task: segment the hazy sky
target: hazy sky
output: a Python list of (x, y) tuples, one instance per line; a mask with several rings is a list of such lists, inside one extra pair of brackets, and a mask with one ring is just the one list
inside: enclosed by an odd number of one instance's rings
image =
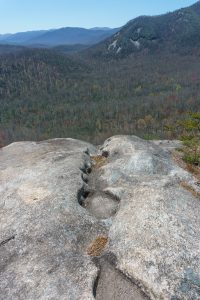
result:
[(150, 15), (159, 14), (174, 10), (183, 7), (188, 6), (196, 2), (191, 0), (0, 0), (0, 33), (10, 33), (22, 31), (55, 28), (71, 26), (76, 27), (83, 27), (88, 28), (100, 26), (118, 27), (124, 25), (128, 21), (140, 15)]

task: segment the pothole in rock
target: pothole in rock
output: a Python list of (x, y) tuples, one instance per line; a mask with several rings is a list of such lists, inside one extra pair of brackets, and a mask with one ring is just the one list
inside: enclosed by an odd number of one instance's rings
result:
[[(82, 172), (82, 179), (84, 183), (82, 187), (78, 192), (77, 197), (79, 204), (87, 210), (90, 214), (98, 219), (104, 220), (109, 219), (115, 215), (119, 209), (120, 199), (111, 192), (107, 191), (103, 191), (104, 188), (99, 178), (101, 170), (99, 169), (106, 164), (109, 153), (108, 151), (104, 151), (101, 155), (95, 155), (91, 156), (89, 161), (86, 160), (84, 166), (80, 169)], [(84, 154), (89, 155), (88, 152)]]
[(89, 195), (84, 203), (84, 207), (94, 216), (98, 219), (107, 219), (115, 215), (117, 212), (119, 208), (119, 201), (115, 200), (115, 199), (110, 197), (109, 195), (105, 194), (101, 193), (103, 194), (99, 194)]
[(122, 273), (116, 269), (114, 265), (104, 258), (103, 257), (98, 260), (99, 269), (100, 269), (98, 277), (95, 283), (93, 293), (96, 300), (147, 300), (149, 299), (136, 284), (129, 279)]

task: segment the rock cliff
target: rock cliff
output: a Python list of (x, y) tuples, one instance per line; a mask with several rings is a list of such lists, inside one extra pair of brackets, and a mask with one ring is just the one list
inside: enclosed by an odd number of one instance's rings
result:
[(115, 136), (105, 141), (102, 146), (96, 147), (81, 141), (70, 139), (57, 139), (41, 142), (23, 142), (15, 143), (0, 149), (0, 300), (17, 299), (27, 300), (38, 299), (101, 300), (174, 299), (200, 299), (200, 189), (198, 180), (176, 164), (171, 155), (171, 150), (178, 146), (179, 142), (146, 142), (134, 136)]

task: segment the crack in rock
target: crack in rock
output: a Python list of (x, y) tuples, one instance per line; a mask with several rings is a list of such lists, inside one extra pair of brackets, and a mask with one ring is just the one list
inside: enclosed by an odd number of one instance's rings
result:
[[(96, 279), (94, 280), (93, 289), (93, 295), (96, 300), (123, 300), (125, 299), (130, 300), (144, 300), (148, 299), (137, 284), (129, 279), (126, 275), (116, 268), (116, 257), (111, 253), (107, 254), (104, 247), (99, 251), (99, 240), (103, 237), (97, 237), (89, 247), (88, 254), (94, 257), (93, 260), (98, 270)], [(109, 219), (114, 217), (120, 208), (120, 203), (121, 199), (111, 191), (107, 190), (104, 190), (98, 181), (98, 168), (92, 167), (91, 158), (90, 161), (85, 163), (81, 169), (82, 173), (83, 186), (78, 192), (77, 196), (79, 204), (87, 210), (93, 216), (98, 219), (103, 220)], [(102, 151), (102, 158), (108, 157), (110, 153)], [(89, 152), (84, 153), (90, 156)], [(108, 239), (106, 236), (106, 245)], [(98, 162), (100, 159), (98, 155)]]
[(0, 243), (0, 247), (6, 244), (12, 240), (16, 239), (15, 238), (15, 235), (12, 236), (6, 239), (1, 242)]

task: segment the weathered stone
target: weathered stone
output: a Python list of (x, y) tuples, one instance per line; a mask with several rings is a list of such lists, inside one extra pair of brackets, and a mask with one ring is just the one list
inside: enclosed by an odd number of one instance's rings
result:
[(0, 150), (0, 179), (1, 185), (0, 240), (0, 300), (11, 299), (93, 299), (93, 284), (97, 275), (97, 268), (86, 254), (88, 244), (98, 235), (105, 232), (104, 227), (95, 220), (78, 204), (77, 195), (83, 184), (80, 168), (90, 163), (90, 158), (83, 152), (88, 148), (94, 148), (86, 143), (69, 139), (59, 139), (40, 143), (21, 142), (13, 144)]
[[(15, 143), (0, 150), (0, 296), (0, 300), (21, 299), (64, 299), (68, 300), (89, 299), (107, 300), (134, 299), (200, 299), (200, 202), (198, 198), (199, 186), (193, 176), (175, 164), (170, 153), (171, 149), (178, 146), (180, 142), (160, 141), (147, 142), (133, 136), (116, 136), (107, 140), (99, 150), (87, 143), (70, 139), (58, 139), (37, 143), (27, 142)], [(98, 243), (102, 236), (109, 241), (96, 259), (89, 255), (91, 245), (97, 250), (101, 247)], [(97, 156), (97, 167), (92, 167), (90, 153)], [(191, 190), (183, 188), (186, 184), (191, 186)], [(103, 154), (102, 164), (100, 158)], [(194, 188), (197, 192), (195, 197)]]
[(125, 274), (136, 281), (151, 299), (200, 299), (200, 200), (181, 186), (181, 181), (194, 182), (192, 176), (182, 169), (175, 165), (168, 150), (159, 147), (135, 137), (126, 137), (118, 136), (110, 139), (104, 143), (103, 150), (110, 153), (108, 163), (101, 168), (103, 172), (100, 179), (112, 192), (122, 190), (121, 195), (120, 209), (114, 219), (109, 233), (110, 241), (110, 251), (116, 255), (119, 269)]

